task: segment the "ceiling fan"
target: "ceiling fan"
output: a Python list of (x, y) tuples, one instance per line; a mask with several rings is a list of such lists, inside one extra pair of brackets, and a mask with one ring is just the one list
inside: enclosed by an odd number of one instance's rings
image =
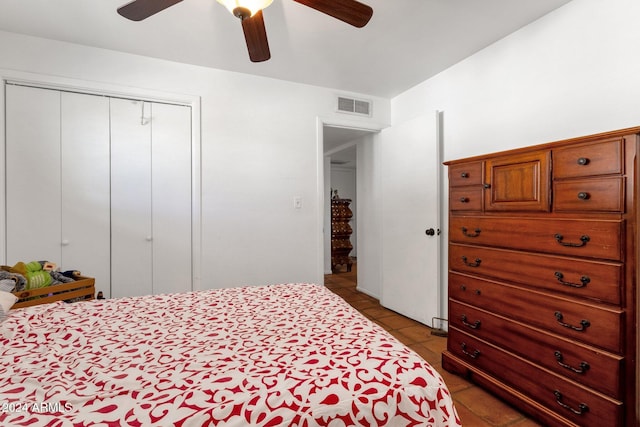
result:
[[(243, 30), (251, 62), (261, 62), (270, 59), (270, 53), (262, 10), (271, 4), (273, 0), (216, 0), (222, 4), (235, 16), (241, 20)], [(371, 7), (355, 0), (292, 0), (359, 28), (364, 27), (372, 17), (373, 11)], [(134, 21), (141, 21), (184, 0), (134, 0), (116, 10), (121, 16)]]

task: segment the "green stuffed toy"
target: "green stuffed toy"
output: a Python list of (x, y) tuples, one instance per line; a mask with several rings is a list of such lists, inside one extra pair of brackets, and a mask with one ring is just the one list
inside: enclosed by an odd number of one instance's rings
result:
[(43, 270), (40, 262), (36, 261), (33, 261), (26, 264), (22, 262), (19, 262), (11, 268), (13, 271), (23, 275), (26, 278), (27, 282), (25, 289), (31, 289), (40, 288), (48, 286), (52, 283), (52, 278), (49, 272)]

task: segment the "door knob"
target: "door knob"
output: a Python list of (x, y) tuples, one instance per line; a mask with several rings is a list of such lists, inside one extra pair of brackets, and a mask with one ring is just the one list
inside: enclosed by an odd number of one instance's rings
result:
[(430, 228), (425, 231), (426, 235), (430, 236), (434, 236), (435, 234), (435, 230), (432, 228)]
[(68, 244), (70, 243), (68, 239), (64, 239), (61, 241), (61, 245), (64, 246), (70, 245)]

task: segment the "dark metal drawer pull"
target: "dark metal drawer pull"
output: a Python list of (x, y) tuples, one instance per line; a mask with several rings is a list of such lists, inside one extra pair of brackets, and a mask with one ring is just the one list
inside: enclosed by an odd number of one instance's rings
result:
[(563, 242), (563, 235), (559, 234), (555, 234), (554, 236), (557, 242), (563, 246), (570, 247), (580, 247), (584, 246), (590, 241), (590, 237), (587, 235), (582, 235), (580, 238), (581, 243), (573, 243)]
[(588, 363), (584, 361), (580, 362), (580, 366), (579, 368), (575, 368), (563, 362), (563, 356), (561, 352), (559, 351), (555, 351), (554, 355), (559, 365), (564, 368), (572, 371), (579, 374), (583, 374), (591, 367)]
[(473, 267), (479, 267), (481, 263), (481, 259), (476, 257), (475, 262), (468, 262), (466, 256), (462, 256), (461, 258), (463, 262), (466, 266)]
[(577, 164), (580, 165), (586, 165), (591, 161), (587, 158), (582, 157), (577, 159)]
[(477, 228), (474, 230), (474, 234), (468, 233), (468, 229), (466, 227), (462, 227), (461, 229), (464, 236), (472, 238), (478, 237), (480, 235), (481, 231), (481, 229)]
[(556, 398), (556, 403), (562, 407), (571, 411), (575, 414), (580, 415), (582, 415), (589, 410), (588, 406), (584, 403), (580, 403), (577, 410), (568, 405), (563, 402), (563, 397), (561, 393), (557, 390), (556, 391), (555, 389), (554, 394)]
[(576, 331), (585, 331), (587, 327), (591, 326), (588, 320), (581, 320), (580, 323), (581, 326), (576, 326), (568, 324), (563, 322), (563, 316), (561, 312), (557, 311), (556, 310), (555, 315), (555, 316), (559, 324), (564, 327), (572, 329)]
[(564, 276), (561, 272), (555, 272), (554, 274), (558, 281), (563, 285), (575, 288), (580, 288), (585, 287), (589, 282), (590, 284), (590, 278), (587, 276), (581, 276), (580, 280), (580, 284), (569, 282), (567, 282), (563, 280)]
[(467, 322), (467, 318), (465, 314), (461, 315), (461, 320), (464, 325), (473, 329), (477, 329), (480, 327), (481, 323), (481, 321), (477, 320), (472, 324), (472, 323)]
[(461, 202), (459, 203), (467, 203), (469, 202), (469, 198), (465, 197), (461, 197), (459, 201)]
[(461, 178), (468, 178), (469, 176), (470, 175), (466, 172), (463, 172), (460, 174)]
[(466, 343), (462, 342), (464, 343), (461, 343), (462, 352), (466, 355), (474, 359), (476, 359), (479, 357), (480, 353), (480, 351), (476, 349), (472, 353), (466, 350)]
[(588, 200), (590, 198), (590, 194), (586, 192), (579, 192), (577, 196), (578, 198), (579, 199), (584, 200)]

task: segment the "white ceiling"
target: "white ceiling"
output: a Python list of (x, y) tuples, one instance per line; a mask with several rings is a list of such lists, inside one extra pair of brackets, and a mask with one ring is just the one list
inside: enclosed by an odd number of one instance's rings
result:
[(391, 98), (569, 1), (565, 0), (361, 0), (375, 10), (367, 27), (357, 29), (291, 0), (276, 0), (263, 12), (273, 58), (263, 63), (251, 63), (248, 58), (240, 22), (214, 0), (185, 0), (141, 22), (133, 22), (120, 17), (115, 10), (128, 0), (1, 0), (0, 5), (0, 29), (25, 34), (209, 67), (258, 75), (376, 96)]

